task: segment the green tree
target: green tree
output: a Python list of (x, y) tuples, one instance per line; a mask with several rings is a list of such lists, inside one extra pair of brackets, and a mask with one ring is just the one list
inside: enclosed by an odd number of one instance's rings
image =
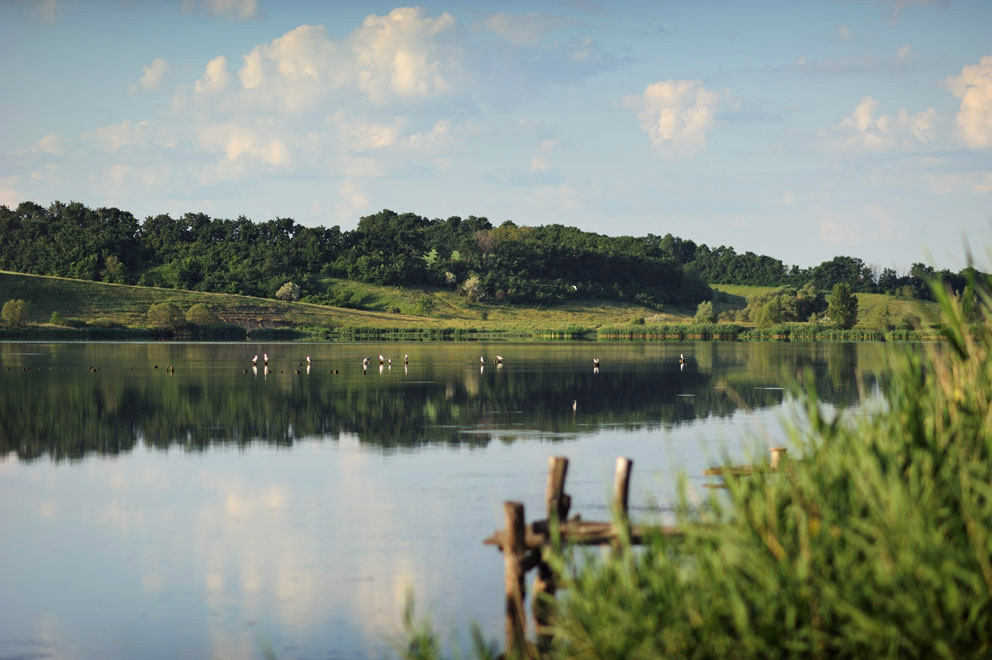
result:
[(179, 308), (174, 303), (158, 303), (150, 305), (147, 315), (148, 322), (153, 326), (166, 329), (175, 329), (181, 327), (184, 323), (184, 318)]
[(297, 301), (300, 297), (300, 287), (296, 284), (292, 282), (286, 282), (278, 289), (275, 295), (277, 299), (287, 301)]
[(829, 316), (836, 327), (843, 329), (853, 328), (857, 320), (858, 310), (858, 299), (852, 294), (850, 286), (846, 283), (836, 283), (827, 298)]
[(207, 326), (218, 325), (219, 321), (217, 314), (208, 306), (203, 303), (197, 303), (190, 307), (186, 314), (186, 320), (191, 323), (202, 326)]
[(108, 256), (105, 260), (105, 268), (103, 272), (103, 281), (110, 283), (125, 283), (125, 268), (117, 256)]
[(18, 327), (25, 325), (27, 321), (27, 312), (28, 304), (22, 299), (12, 299), (5, 302), (0, 313), (0, 319), (6, 325)]
[(694, 323), (700, 324), (713, 323), (716, 319), (713, 308), (713, 303), (710, 301), (704, 301), (699, 303), (694, 318)]

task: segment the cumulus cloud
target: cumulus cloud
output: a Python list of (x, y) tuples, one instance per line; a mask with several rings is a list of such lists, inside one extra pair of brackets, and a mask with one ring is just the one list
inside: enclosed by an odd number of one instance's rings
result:
[(143, 74), (139, 81), (140, 86), (147, 91), (154, 91), (159, 89), (163, 80), (169, 69), (168, 62), (162, 58), (155, 58), (149, 65), (142, 67)]
[(705, 88), (700, 81), (678, 80), (667, 80), (649, 84), (642, 95), (631, 95), (624, 98), (624, 105), (636, 111), (642, 130), (649, 135), (653, 145), (659, 149), (686, 152), (704, 147), (720, 102), (720, 94)]
[(982, 58), (978, 64), (965, 66), (959, 75), (947, 79), (946, 84), (954, 96), (961, 101), (955, 120), (958, 138), (969, 148), (983, 148), (992, 146), (992, 54)]
[(450, 88), (449, 74), (457, 67), (455, 62), (446, 58), (437, 37), (454, 26), (455, 19), (445, 12), (436, 18), (428, 17), (420, 7), (395, 9), (386, 16), (369, 15), (349, 39), (354, 57), (358, 84), (373, 102), (381, 102), (393, 95), (403, 98), (423, 97), (447, 92)]
[(201, 147), (208, 151), (223, 155), (224, 161), (229, 164), (256, 162), (275, 167), (285, 168), (292, 164), (292, 159), (285, 140), (271, 135), (272, 132), (235, 123), (225, 123), (198, 127), (197, 138)]
[(840, 122), (837, 128), (841, 131), (843, 145), (850, 148), (871, 151), (889, 151), (895, 149), (910, 149), (917, 145), (929, 143), (934, 139), (937, 119), (937, 112), (931, 108), (912, 116), (905, 108), (892, 115), (876, 115), (879, 103), (870, 96), (862, 99), (851, 114)]
[(217, 16), (235, 20), (245, 20), (255, 17), (258, 11), (258, 0), (181, 0), (183, 9), (187, 11), (202, 11)]
[(218, 56), (210, 61), (206, 67), (203, 77), (195, 83), (195, 91), (199, 94), (212, 94), (220, 92), (226, 89), (230, 82), (231, 77), (228, 69), (226, 56)]

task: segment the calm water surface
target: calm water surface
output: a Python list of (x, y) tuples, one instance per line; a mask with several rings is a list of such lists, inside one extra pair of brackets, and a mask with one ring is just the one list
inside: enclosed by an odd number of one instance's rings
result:
[[(674, 476), (684, 470), (694, 488), (704, 493), (702, 471), (726, 455), (744, 461), (752, 450), (783, 442), (789, 378), (808, 369), (815, 375), (818, 396), (831, 408), (848, 409), (876, 388), (875, 373), (884, 373), (883, 348), (873, 344), (696, 343), (692, 344), (62, 344), (8, 343), (0, 347), (0, 658), (263, 657), (270, 652), (281, 658), (376, 658), (392, 655), (407, 591), (416, 593), (418, 613), (430, 616), (450, 644), (467, 648), (466, 632), (473, 621), (493, 640), (502, 634), (502, 561), (498, 552), (480, 541), (502, 525), (502, 500), (520, 499), (531, 517), (540, 514), (548, 456), (558, 454), (571, 458), (568, 486), (575, 511), (588, 519), (607, 518), (606, 500), (617, 455), (634, 459), (631, 500), (635, 518), (663, 517), (674, 496)], [(253, 372), (249, 358), (268, 352), (270, 367)], [(392, 366), (378, 367), (379, 352), (392, 357)], [(502, 369), (490, 364), (497, 352), (506, 358)], [(361, 357), (373, 358), (363, 374)]]

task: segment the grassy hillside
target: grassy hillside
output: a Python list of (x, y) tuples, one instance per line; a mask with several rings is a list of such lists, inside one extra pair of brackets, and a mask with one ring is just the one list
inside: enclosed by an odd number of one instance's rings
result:
[[(171, 301), (184, 311), (196, 303), (205, 303), (214, 310), (221, 321), (251, 330), (259, 328), (293, 328), (321, 326), (325, 328), (414, 329), (444, 328), (524, 335), (571, 328), (595, 329), (628, 325), (632, 322), (659, 326), (691, 323), (695, 310), (672, 308), (660, 312), (635, 304), (593, 300), (578, 300), (551, 306), (517, 305), (490, 305), (473, 302), (453, 289), (409, 289), (379, 286), (331, 278), (321, 280), (322, 292), (318, 298), (335, 304), (293, 303), (254, 297), (113, 284), (0, 271), (0, 303), (20, 297), (29, 303), (29, 323), (46, 324), (56, 310), (65, 319), (80, 319), (92, 325), (118, 324), (130, 327), (147, 326), (146, 315), (151, 304)], [(939, 315), (936, 303), (900, 299), (880, 294), (858, 294), (860, 306), (858, 328), (875, 328), (883, 313), (892, 324), (907, 316), (914, 316), (926, 323)], [(724, 294), (714, 305), (717, 312), (744, 308), (749, 297), (774, 289), (770, 287), (717, 285), (713, 287)]]
[[(52, 277), (28, 275), (0, 271), (0, 303), (20, 297), (29, 303), (29, 322), (39, 324), (47, 323), (55, 310), (65, 318), (81, 319), (90, 322), (111, 322), (131, 326), (145, 326), (147, 310), (152, 303), (173, 302), (183, 311), (197, 303), (205, 303), (216, 312), (221, 321), (248, 328), (267, 327), (330, 326), (406, 328), (431, 327), (469, 328), (514, 331), (563, 328), (569, 326), (597, 327), (601, 325), (621, 323), (655, 314), (653, 310), (638, 305), (597, 301), (576, 301), (550, 307), (528, 306), (496, 306), (473, 303), (455, 292), (386, 287), (329, 279), (324, 282), (329, 294), (337, 296), (355, 309), (299, 302), (293, 303), (253, 297), (101, 283)], [(671, 319), (686, 320), (683, 314), (670, 314)]]
[[(916, 317), (926, 326), (933, 324), (940, 314), (939, 304), (931, 301), (899, 298), (886, 294), (857, 293), (859, 307), (856, 328), (876, 328), (883, 314), (888, 318), (889, 322), (895, 325), (904, 317)], [(727, 302), (714, 302), (714, 309), (718, 313), (726, 309), (739, 309), (745, 307), (751, 297), (773, 291), (780, 287), (715, 284), (710, 287), (727, 295)]]

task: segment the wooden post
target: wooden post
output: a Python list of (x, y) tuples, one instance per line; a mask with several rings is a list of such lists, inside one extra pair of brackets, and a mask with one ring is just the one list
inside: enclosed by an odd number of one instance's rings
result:
[[(629, 483), (632, 466), (632, 460), (624, 457), (618, 457), (616, 464), (612, 507), (615, 520), (615, 524), (622, 525), (624, 535), (629, 537), (630, 531), (628, 512)], [(613, 547), (619, 550), (620, 544), (616, 542)], [(618, 535), (621, 530), (618, 529)]]
[[(547, 598), (554, 598), (556, 587), (553, 570), (543, 561), (537, 564), (537, 573), (533, 582), (532, 611), (537, 639), (538, 654), (545, 654), (549, 651), (553, 636), (546, 632), (553, 616), (553, 607)], [(549, 457), (549, 468), (546, 495), (546, 508), (549, 527), (549, 534), (553, 540), (557, 535), (556, 529), (567, 517), (570, 506), (570, 497), (564, 493), (564, 489), (569, 460), (565, 457), (553, 457)]]
[(770, 450), (770, 467), (773, 471), (778, 469), (781, 459), (787, 453), (787, 448), (783, 447), (772, 447)]
[(526, 624), (524, 608), (524, 572), (521, 562), (524, 552), (525, 529), (524, 506), (521, 502), (505, 501), (504, 510), (506, 526), (503, 550), (505, 570), (505, 616), (506, 656), (510, 658), (523, 657), (526, 650)]
[(567, 517), (570, 506), (570, 497), (564, 493), (564, 488), (569, 462), (566, 457), (559, 457), (551, 456), (549, 460), (549, 469), (546, 493), (546, 508), (549, 525), (555, 518), (559, 522), (563, 522)]

